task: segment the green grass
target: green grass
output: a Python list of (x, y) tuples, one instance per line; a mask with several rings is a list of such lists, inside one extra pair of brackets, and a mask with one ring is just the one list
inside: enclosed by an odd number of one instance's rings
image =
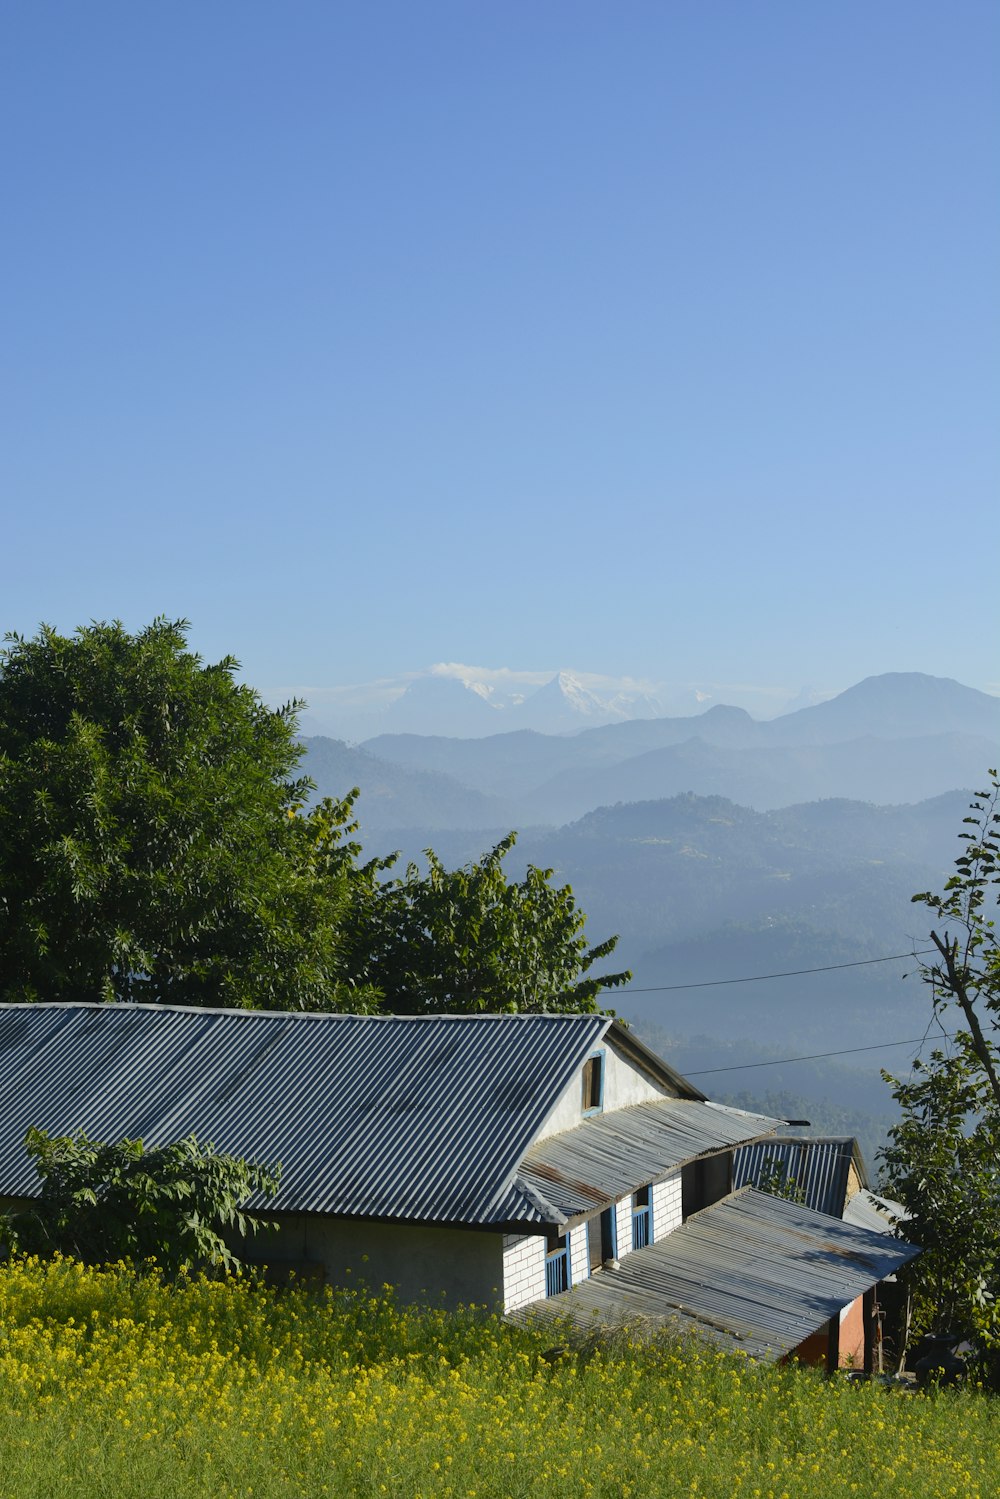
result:
[(482, 1311), (414, 1313), (384, 1297), (267, 1291), (246, 1281), (194, 1282), (171, 1290), (122, 1268), (97, 1272), (58, 1262), (0, 1266), (0, 1494), (16, 1499), (207, 1496), (472, 1496), (685, 1495), (756, 1499), (821, 1499), (892, 1493), (924, 1499), (991, 1499), (1000, 1487), (1000, 1402), (976, 1390), (917, 1396), (825, 1379), (812, 1371), (764, 1366), (686, 1345), (631, 1346), (623, 1336), (612, 1349), (545, 1360), (553, 1335), (510, 1327)]

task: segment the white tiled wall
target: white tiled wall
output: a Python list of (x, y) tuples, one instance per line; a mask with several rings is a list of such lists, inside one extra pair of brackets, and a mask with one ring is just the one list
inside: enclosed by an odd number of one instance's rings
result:
[[(504, 1307), (509, 1311), (545, 1297), (545, 1265), (546, 1241), (543, 1235), (505, 1235), (503, 1247)], [(682, 1192), (680, 1171), (652, 1187), (653, 1241), (660, 1240), (682, 1224)], [(589, 1276), (588, 1224), (580, 1224), (569, 1233), (571, 1284), (578, 1284)], [(615, 1207), (617, 1256), (621, 1260), (632, 1251), (632, 1199), (630, 1195), (619, 1200)], [(599, 1219), (594, 1219), (593, 1232), (599, 1233)]]
[[(663, 1181), (652, 1185), (652, 1229), (654, 1243), (682, 1225), (682, 1173), (678, 1171)], [(632, 1251), (632, 1197), (628, 1196), (619, 1200), (616, 1206), (617, 1246), (617, 1257), (621, 1259)]]
[(546, 1242), (543, 1235), (505, 1235), (503, 1247), (503, 1289), (505, 1310), (509, 1311), (545, 1297), (545, 1264)]
[(630, 1195), (619, 1200), (616, 1205), (616, 1223), (617, 1257), (620, 1261), (628, 1254), (632, 1252), (632, 1199)]
[(589, 1275), (588, 1229), (586, 1224), (582, 1224), (572, 1230), (570, 1236), (570, 1252), (571, 1284), (575, 1285), (586, 1279)]
[(681, 1172), (679, 1171), (663, 1181), (655, 1184), (652, 1189), (653, 1238), (656, 1242), (682, 1225), (682, 1185)]

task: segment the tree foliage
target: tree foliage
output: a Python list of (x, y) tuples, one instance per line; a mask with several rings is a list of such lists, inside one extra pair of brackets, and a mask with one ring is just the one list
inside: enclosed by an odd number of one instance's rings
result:
[(337, 974), (336, 936), (344, 890), (336, 881), (316, 879), (310, 865), (316, 835), (307, 820), (289, 815), (308, 793), (310, 783), (297, 778), (296, 703), (270, 712), (251, 689), (235, 681), (238, 664), (231, 656), (210, 667), (185, 648), (186, 623), (160, 620), (132, 636), (118, 623), (92, 625), (67, 638), (44, 626), (33, 641), (9, 635), (0, 663), (0, 989), (5, 999), (170, 1001), (185, 1004), (314, 1008), (329, 1002)]
[(914, 1326), (917, 1331), (954, 1329), (977, 1333), (986, 1345), (1000, 1345), (1000, 1096), (996, 1045), (1000, 1030), (1000, 964), (994, 914), (1000, 882), (1000, 844), (998, 838), (1000, 787), (996, 771), (991, 771), (991, 789), (977, 794), (964, 821), (971, 830), (960, 835), (967, 844), (941, 894), (923, 891), (912, 898), (928, 907), (939, 919), (930, 934), (936, 955), (922, 970), (931, 989), (934, 1018), (947, 1038), (947, 1046), (935, 1049), (927, 1061), (916, 1060), (909, 1080), (885, 1076), (903, 1113), (883, 1154), (885, 1187), (910, 1213), (902, 1231), (924, 1250), (908, 1271), (914, 1297)]
[(758, 1189), (769, 1194), (800, 1205), (805, 1205), (806, 1201), (805, 1189), (789, 1171), (787, 1163), (776, 1156), (769, 1156), (763, 1160), (755, 1185)]
[(916, 1333), (955, 1331), (995, 1341), (1000, 1333), (996, 1297), (1000, 1273), (1000, 1120), (987, 1079), (966, 1037), (958, 1037), (950, 1054), (936, 1048), (926, 1062), (916, 1061), (910, 1080), (890, 1079), (903, 1116), (890, 1132), (890, 1142), (882, 1154), (886, 1192), (905, 1206), (910, 1216), (900, 1228), (923, 1251), (907, 1270), (913, 1296), (913, 1328)]
[[(529, 865), (522, 881), (508, 880), (503, 862), (517, 841), (513, 831), (475, 862), (449, 871), (431, 849), (425, 850), (426, 872), (411, 862), (400, 877), (390, 875), (395, 857), (358, 864), (359, 847), (355, 842), (340, 845), (340, 872), (345, 872), (352, 888), (343, 933), (345, 967), (354, 982), (376, 988), (386, 1011), (397, 1014), (595, 1011), (601, 991), (628, 982), (629, 971), (590, 976), (592, 967), (615, 950), (617, 936), (591, 947), (585, 935), (585, 916), (577, 907), (571, 887), (552, 885), (553, 871)], [(356, 788), (343, 803), (329, 805), (328, 813), (346, 833), (357, 831), (348, 816), (358, 793)]]
[(989, 788), (976, 794), (963, 825), (974, 829), (959, 836), (969, 845), (955, 861), (956, 872), (947, 880), (943, 894), (923, 892), (912, 897), (936, 914), (941, 931), (932, 930), (930, 936), (939, 956), (924, 968), (924, 977), (931, 986), (936, 1010), (955, 1003), (968, 1026), (971, 1048), (987, 1078), (994, 1103), (1000, 1109), (1000, 1071), (997, 1064), (997, 1038), (1000, 1033), (1000, 949), (994, 913), (1000, 897), (1000, 778), (993, 768)]
[(552, 870), (529, 867), (523, 881), (508, 880), (502, 865), (516, 838), (513, 833), (464, 869), (447, 870), (430, 849), (426, 873), (411, 865), (397, 876), (394, 856), (364, 860), (353, 812), (359, 791), (306, 808), (313, 783), (298, 775), (297, 702), (271, 712), (250, 688), (236, 681), (237, 663), (231, 656), (211, 667), (186, 648), (187, 623), (159, 620), (133, 636), (120, 623), (91, 625), (66, 638), (45, 626), (32, 641), (10, 635), (0, 657), (0, 999), (116, 1000), (276, 1009), (297, 1008), (400, 1013), (596, 1009), (601, 989), (624, 983), (627, 972), (592, 977), (591, 969), (613, 951), (618, 938), (590, 945), (571, 888), (552, 885)]
[(102, 1145), (83, 1136), (57, 1138), (32, 1128), (24, 1141), (41, 1182), (41, 1195), (31, 1207), (0, 1218), (0, 1238), (18, 1252), (68, 1255), (90, 1264), (112, 1263), (124, 1259), (138, 1263), (153, 1259), (166, 1276), (175, 1277), (183, 1270), (236, 1269), (240, 1264), (224, 1235), (246, 1236), (268, 1224), (243, 1208), (254, 1195), (273, 1196), (278, 1189), (281, 1168), (271, 1169), (201, 1146), (194, 1137), (147, 1151), (140, 1139)]

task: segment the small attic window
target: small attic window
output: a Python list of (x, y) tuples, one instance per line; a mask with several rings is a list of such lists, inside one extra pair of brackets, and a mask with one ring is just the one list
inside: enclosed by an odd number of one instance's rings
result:
[(601, 1050), (592, 1054), (584, 1064), (582, 1076), (582, 1110), (584, 1114), (599, 1112), (603, 1106), (605, 1053)]

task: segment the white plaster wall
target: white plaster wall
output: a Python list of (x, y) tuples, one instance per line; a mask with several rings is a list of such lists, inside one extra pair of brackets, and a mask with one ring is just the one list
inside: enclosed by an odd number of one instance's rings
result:
[[(605, 1040), (596, 1049), (605, 1051), (603, 1112), (677, 1095), (674, 1091), (656, 1081), (616, 1049), (613, 1044)], [(582, 1101), (582, 1067), (568, 1085), (549, 1119), (538, 1134), (537, 1139), (543, 1139), (576, 1127), (584, 1120)]]
[(546, 1241), (542, 1235), (504, 1235), (503, 1240), (503, 1298), (504, 1310), (508, 1312), (534, 1301), (545, 1299), (545, 1265)]
[[(622, 1108), (666, 1097), (677, 1097), (675, 1090), (657, 1081), (616, 1049), (605, 1041), (604, 1046), (606, 1057), (603, 1106), (605, 1111)], [(581, 1078), (580, 1097), (582, 1107), (582, 1082)]]
[(277, 1234), (262, 1234), (240, 1246), (239, 1255), (250, 1263), (273, 1265), (322, 1265), (327, 1281), (338, 1286), (364, 1283), (377, 1292), (386, 1284), (394, 1287), (401, 1301), (431, 1304), (485, 1304), (499, 1308), (504, 1294), (503, 1236), (497, 1233), (319, 1217), (301, 1216), (283, 1217)]
[(570, 1231), (570, 1262), (571, 1284), (577, 1284), (589, 1277), (589, 1258), (587, 1224), (583, 1223)]
[(681, 1226), (683, 1221), (682, 1206), (682, 1175), (680, 1170), (652, 1186), (653, 1241), (657, 1241)]

